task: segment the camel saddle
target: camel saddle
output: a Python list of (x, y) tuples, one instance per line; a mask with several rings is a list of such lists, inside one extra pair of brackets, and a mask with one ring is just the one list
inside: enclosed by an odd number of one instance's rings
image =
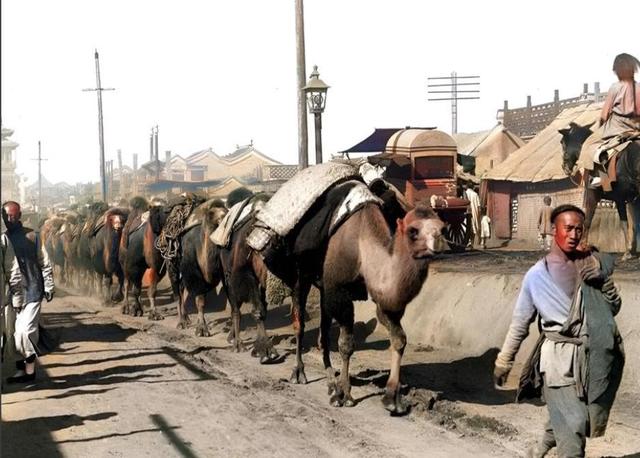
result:
[(239, 202), (231, 207), (231, 208), (217, 227), (210, 236), (210, 240), (217, 245), (226, 248), (229, 246), (231, 235), (235, 229), (245, 222), (249, 217), (264, 206), (264, 201), (258, 200), (257, 201), (251, 197)]
[(300, 171), (284, 184), (256, 215), (257, 219), (267, 227), (271, 228), (275, 233), (282, 237), (286, 236), (297, 224), (316, 201), (330, 188), (342, 181), (360, 177), (357, 167), (350, 164), (332, 162), (328, 162), (309, 167)]

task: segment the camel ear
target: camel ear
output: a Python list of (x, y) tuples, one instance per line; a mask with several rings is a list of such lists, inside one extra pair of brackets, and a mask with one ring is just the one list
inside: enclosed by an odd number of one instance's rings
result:
[(398, 218), (397, 221), (397, 232), (401, 234), (404, 234), (405, 232), (405, 224), (403, 219)]

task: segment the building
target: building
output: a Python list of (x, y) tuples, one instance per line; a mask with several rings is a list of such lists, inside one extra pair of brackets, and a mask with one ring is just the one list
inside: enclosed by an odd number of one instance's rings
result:
[(488, 130), (472, 133), (462, 133), (454, 134), (453, 137), (456, 142), (458, 149), (458, 154), (475, 158), (475, 175), (480, 177), (487, 171), (492, 169), (502, 162), (513, 152), (525, 144), (523, 140), (512, 132), (502, 124), (498, 124), (493, 128)]
[[(562, 171), (562, 156), (561, 135), (558, 130), (567, 127), (571, 121), (581, 125), (586, 125), (598, 119), (602, 104), (586, 102), (577, 106), (563, 110), (548, 126), (543, 129), (526, 144), (511, 154), (500, 164), (484, 174), (481, 190), (481, 197), (486, 206), (492, 221), (495, 237), (518, 241), (529, 247), (537, 246), (538, 232), (537, 226), (539, 212), (544, 196), (549, 195), (552, 199), (552, 206), (563, 204), (572, 204), (582, 207), (584, 198), (584, 188), (571, 181)], [(591, 228), (589, 241), (604, 251), (617, 252), (624, 252), (624, 239), (620, 222), (616, 211), (611, 202), (602, 202), (596, 212)]]
[(2, 201), (13, 200), (20, 201), (19, 177), (16, 173), (16, 155), (15, 150), (20, 145), (9, 138), (13, 135), (14, 131), (3, 127), (2, 129), (1, 158), (1, 187)]
[(554, 91), (554, 101), (532, 106), (531, 96), (527, 96), (526, 107), (511, 109), (505, 99), (503, 109), (498, 110), (497, 117), (498, 122), (502, 124), (513, 133), (526, 141), (530, 139), (550, 124), (563, 110), (583, 104), (586, 102), (599, 102), (604, 100), (606, 93), (601, 93), (599, 82), (594, 83), (594, 91), (589, 93), (588, 84), (584, 83), (582, 92), (579, 96), (566, 99), (560, 99), (558, 90)]

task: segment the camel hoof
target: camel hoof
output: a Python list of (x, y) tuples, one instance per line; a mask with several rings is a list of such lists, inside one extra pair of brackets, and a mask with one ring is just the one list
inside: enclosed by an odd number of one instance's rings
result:
[(232, 343), (234, 341), (235, 337), (235, 335), (233, 329), (231, 329), (228, 334), (227, 337), (227, 341), (228, 343)]
[(344, 407), (354, 407), (355, 405), (355, 400), (350, 396), (352, 395), (346, 395), (344, 399)]
[(343, 395), (340, 393), (338, 394), (334, 394), (330, 399), (330, 404), (334, 407), (342, 407), (344, 404), (344, 399)]
[(255, 342), (251, 354), (254, 357), (259, 357), (260, 361), (260, 364), (269, 364), (275, 362), (279, 357), (278, 352), (274, 349), (270, 338), (258, 338)]
[(247, 349), (244, 345), (240, 339), (234, 339), (231, 344), (232, 348), (235, 353), (243, 353), (248, 350)]
[(200, 337), (209, 337), (210, 333), (207, 326), (201, 324), (196, 326), (195, 331), (195, 336)]
[(128, 315), (130, 312), (129, 306), (130, 305), (126, 304), (121, 307), (121, 314), (126, 315)]
[(148, 319), (152, 321), (157, 321), (164, 320), (164, 316), (163, 316), (158, 312), (155, 310), (150, 310), (149, 312)]
[(189, 325), (188, 321), (184, 320), (182, 320), (178, 322), (176, 326), (177, 329), (186, 329), (190, 326)]
[(142, 317), (144, 313), (142, 307), (138, 306), (134, 306), (131, 311), (131, 315), (135, 317)]
[(623, 262), (627, 261), (633, 258), (633, 255), (629, 252), (625, 252), (622, 257), (621, 260)]
[(297, 367), (295, 368), (294, 368), (290, 377), (290, 383), (295, 384), (307, 384), (307, 380), (305, 372), (303, 367)]
[(382, 403), (385, 409), (389, 411), (393, 415), (399, 416), (408, 413), (408, 407), (407, 403), (403, 400), (398, 390), (397, 392), (386, 392), (382, 399)]
[(124, 296), (122, 292), (116, 292), (118, 293), (114, 293), (111, 297), (111, 301), (115, 303), (117, 303), (123, 300), (124, 298)]

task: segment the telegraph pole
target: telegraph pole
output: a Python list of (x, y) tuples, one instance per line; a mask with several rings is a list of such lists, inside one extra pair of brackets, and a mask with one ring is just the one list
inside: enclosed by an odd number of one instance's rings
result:
[(97, 91), (98, 109), (99, 133), (100, 159), (101, 194), (103, 202), (107, 202), (107, 185), (105, 173), (104, 135), (103, 126), (102, 97), (102, 91), (109, 91), (116, 90), (113, 88), (102, 88), (100, 78), (99, 55), (96, 49), (94, 56), (95, 60), (96, 72), (96, 88), (83, 89), (83, 91)]
[[(443, 94), (449, 96), (444, 98), (429, 98), (428, 101), (451, 101), (452, 134), (456, 134), (457, 130), (458, 108), (457, 104), (458, 100), (462, 100), (479, 99), (479, 96), (458, 96), (458, 94), (479, 94), (479, 76), (459, 76), (454, 70), (450, 76), (440, 77), (428, 77), (428, 82), (439, 80), (447, 80), (450, 82), (439, 84), (428, 84), (427, 88), (450, 88), (442, 90), (428, 90), (428, 94)], [(472, 86), (471, 90), (459, 90), (457, 86)], [(468, 82), (458, 82), (461, 78)]]
[(298, 159), (300, 168), (304, 168), (308, 167), (308, 134), (306, 104), (306, 95), (303, 88), (306, 84), (306, 76), (304, 26), (303, 0), (295, 0), (296, 34), (297, 85), (298, 135)]
[(42, 142), (38, 141), (38, 158), (31, 159), (38, 161), (38, 213), (40, 213), (42, 208), (42, 182), (41, 165), (42, 161), (46, 161), (47, 159), (41, 157), (41, 143)]

